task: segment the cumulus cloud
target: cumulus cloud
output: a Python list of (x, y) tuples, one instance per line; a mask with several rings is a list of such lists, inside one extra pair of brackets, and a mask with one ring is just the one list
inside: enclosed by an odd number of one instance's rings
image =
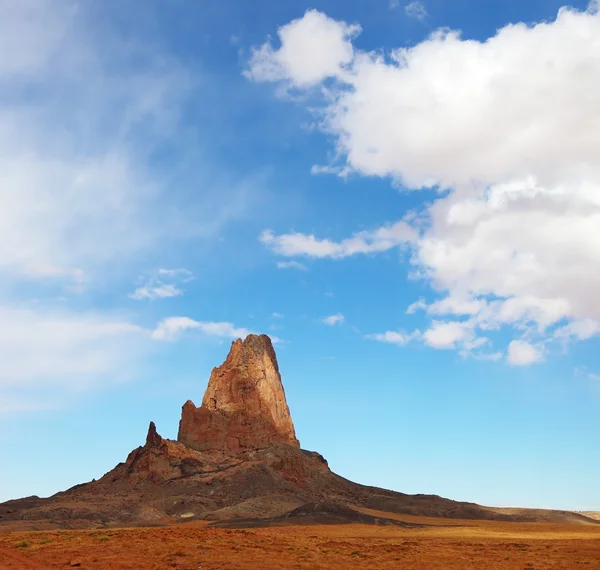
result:
[[(600, 99), (596, 95), (600, 88), (600, 16), (593, 2), (585, 12), (563, 7), (554, 20), (531, 25), (519, 23), (506, 26), (484, 41), (463, 39), (458, 31), (440, 29), (414, 47), (394, 49), (386, 53), (353, 51), (353, 59), (344, 61), (343, 72), (336, 72), (318, 113), (321, 129), (334, 138), (337, 161), (330, 171), (388, 178), (408, 189), (439, 188), (438, 198), (421, 209), (414, 218), (404, 218), (403, 237), (394, 243), (356, 236), (338, 241), (297, 233), (276, 236), (271, 232), (264, 233), (261, 241), (278, 255), (340, 258), (360, 253), (384, 251), (406, 240), (411, 245), (413, 274), (429, 283), (437, 299), (425, 307), (422, 302), (410, 307), (410, 313), (422, 308), (429, 316), (448, 315), (443, 327), (434, 321), (422, 339), (438, 347), (470, 345), (468, 330), (451, 317), (468, 316), (476, 342), (479, 330), (515, 329), (520, 339), (524, 330), (531, 337), (580, 340), (600, 333), (600, 306), (596, 301), (600, 283)], [(535, 345), (530, 351), (516, 339), (508, 360), (539, 363), (543, 354)], [(305, 85), (291, 65), (284, 80), (301, 89)], [(281, 76), (249, 75), (255, 80), (282, 80)], [(297, 41), (297, 46), (312, 42), (309, 33)], [(270, 57), (280, 52), (271, 47)]]
[(199, 321), (186, 317), (169, 317), (160, 322), (151, 335), (153, 339), (164, 341), (173, 341), (178, 339), (181, 335), (187, 331), (197, 331), (210, 336), (222, 337), (235, 339), (240, 338), (244, 338), (252, 332), (247, 329), (235, 327), (232, 323), (226, 322), (213, 322)]
[(421, 21), (425, 19), (428, 15), (426, 8), (423, 2), (416, 0), (405, 5), (405, 12), (408, 17), (416, 19)]
[(144, 285), (136, 289), (129, 297), (135, 300), (155, 300), (175, 297), (183, 295), (183, 291), (179, 286), (180, 283), (186, 283), (193, 280), (193, 273), (186, 269), (159, 269), (156, 276), (148, 279)]
[(333, 326), (338, 325), (343, 323), (345, 319), (344, 315), (340, 313), (336, 313), (338, 314), (331, 315), (324, 318), (322, 320), (323, 323), (329, 326)]
[[(398, 177), (410, 188), (438, 185), (447, 188), (482, 183), (486, 185), (525, 179), (536, 173), (544, 185), (562, 180), (572, 162), (594, 165), (597, 100), (588, 94), (597, 88), (598, 18), (591, 14), (562, 8), (554, 22), (542, 23), (532, 27), (520, 24), (506, 26), (485, 42), (461, 39), (459, 32), (442, 30), (416, 46), (394, 50), (388, 54), (355, 52), (347, 73), (338, 76), (340, 90), (329, 94), (333, 99), (326, 110), (325, 126), (330, 134), (337, 136), (337, 149), (349, 168), (361, 174)], [(304, 32), (296, 47), (299, 54), (312, 41), (310, 32)], [(299, 87), (303, 85), (302, 76), (289, 67), (289, 80)], [(257, 80), (275, 80), (281, 77), (252, 77)]]
[(297, 87), (311, 87), (330, 77), (336, 76), (343, 72), (343, 67), (353, 60), (353, 47), (350, 40), (361, 31), (359, 26), (336, 21), (315, 10), (308, 10), (303, 17), (293, 21), (277, 30), (281, 46), (277, 50), (268, 42), (254, 49), (246, 73), (247, 78), (257, 81), (266, 81), (289, 80)]
[(416, 330), (410, 333), (402, 331), (389, 331), (367, 335), (365, 338), (402, 347), (413, 341), (421, 342), (430, 347), (439, 350), (447, 350), (454, 349), (458, 350), (461, 356), (465, 358), (469, 357), (478, 360), (496, 361), (502, 359), (503, 352), (490, 352), (485, 350), (489, 343), (489, 338), (476, 335), (476, 329), (473, 321), (433, 321), (428, 329), (423, 332)]
[(523, 366), (541, 362), (544, 358), (544, 351), (542, 347), (533, 345), (525, 341), (517, 340), (512, 340), (508, 346), (507, 360), (509, 364), (516, 366)]
[(417, 232), (402, 220), (392, 225), (379, 228), (375, 230), (358, 232), (351, 237), (337, 242), (327, 239), (319, 239), (312, 235), (298, 233), (284, 234), (277, 236), (270, 230), (264, 230), (258, 238), (261, 242), (276, 253), (283, 256), (302, 256), (316, 258), (326, 258), (339, 259), (358, 254), (364, 254), (382, 252), (407, 244), (417, 236)]
[(429, 329), (424, 332), (423, 337), (425, 344), (438, 349), (452, 349), (456, 348), (458, 343), (464, 343), (473, 339), (473, 327), (471, 323), (467, 322), (459, 322), (455, 321), (447, 322), (434, 321)]

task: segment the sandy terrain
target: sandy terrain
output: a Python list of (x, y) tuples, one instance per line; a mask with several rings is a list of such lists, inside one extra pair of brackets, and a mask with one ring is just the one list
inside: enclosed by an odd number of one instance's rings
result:
[(76, 567), (91, 569), (177, 569), (256, 568), (360, 568), (463, 569), (467, 568), (510, 569), (600, 568), (600, 526), (544, 523), (514, 523), (483, 521), (464, 521), (396, 515), (400, 521), (431, 525), (418, 528), (389, 526), (343, 525), (296, 526), (270, 528), (232, 529), (210, 528), (204, 523), (188, 523), (165, 527), (96, 530), (92, 531), (49, 531), (0, 533), (0, 568), (24, 570)]
[(600, 511), (589, 511), (585, 512), (580, 513), (595, 520), (600, 520)]

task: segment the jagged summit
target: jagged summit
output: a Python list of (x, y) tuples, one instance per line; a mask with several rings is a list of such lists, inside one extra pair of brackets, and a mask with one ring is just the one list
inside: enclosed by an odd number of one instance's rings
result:
[(212, 371), (201, 405), (198, 409), (190, 399), (184, 404), (179, 428), (178, 441), (198, 451), (216, 450), (233, 453), (243, 450), (264, 448), (274, 444), (283, 443), (299, 447), (281, 379), (275, 352), (270, 337), (264, 335), (248, 335), (243, 341), (239, 339), (233, 342), (229, 353), (223, 364)]
[(149, 425), (146, 441), (145, 447), (159, 447), (163, 441), (161, 436), (157, 432), (155, 424), (152, 420)]

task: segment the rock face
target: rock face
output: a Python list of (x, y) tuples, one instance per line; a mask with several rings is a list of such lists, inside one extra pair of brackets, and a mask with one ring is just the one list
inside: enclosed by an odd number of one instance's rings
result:
[(201, 407), (197, 408), (190, 400), (183, 407), (178, 436), (178, 441), (191, 448), (200, 451), (215, 450), (232, 453), (248, 450), (262, 449), (274, 444), (284, 443), (299, 448), (281, 380), (276, 356), (270, 338), (265, 335), (248, 335), (246, 339), (233, 342), (229, 353), (224, 363), (212, 371)]

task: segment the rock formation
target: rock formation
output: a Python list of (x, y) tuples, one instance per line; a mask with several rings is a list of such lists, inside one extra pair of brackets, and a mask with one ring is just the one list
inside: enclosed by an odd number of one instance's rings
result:
[(200, 408), (190, 401), (184, 404), (177, 441), (162, 438), (151, 421), (144, 446), (134, 449), (123, 462), (100, 478), (46, 498), (30, 497), (0, 504), (0, 529), (23, 530), (57, 528), (95, 528), (126, 525), (169, 524), (179, 521), (200, 520), (220, 521), (242, 525), (347, 523), (392, 524), (388, 517), (364, 515), (364, 509), (389, 513), (452, 518), (595, 523), (592, 519), (576, 513), (514, 509), (509, 512), (429, 495), (408, 495), (353, 483), (332, 472), (324, 458), (317, 453), (300, 449), (286, 401), (276, 358), (270, 339), (264, 335), (250, 335), (243, 341), (235, 340), (224, 363), (213, 370)]
[(183, 406), (177, 441), (198, 451), (208, 451), (215, 450), (232, 453), (252, 449), (263, 449), (273, 444), (284, 443), (299, 448), (281, 380), (276, 356), (270, 338), (265, 335), (248, 335), (244, 341), (238, 340), (232, 343), (231, 349), (224, 363), (212, 371), (201, 407), (197, 408), (190, 400)]

